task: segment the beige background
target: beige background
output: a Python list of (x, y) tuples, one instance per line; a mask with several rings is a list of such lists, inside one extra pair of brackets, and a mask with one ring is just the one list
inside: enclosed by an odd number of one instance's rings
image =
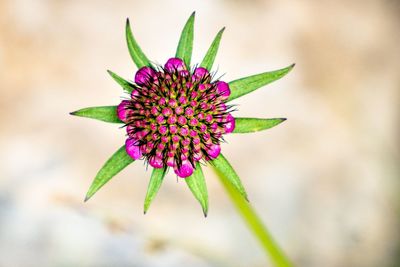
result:
[(239, 109), (235, 116), (287, 117), (289, 121), (271, 130), (250, 135), (230, 135), (222, 149), (242, 178), (254, 206), (280, 244), (298, 266), (316, 267), (369, 266), (399, 266), (399, 131), (400, 3), (393, 0), (314, 1), (176, 0), (155, 1), (0, 0), (0, 266), (211, 266), (262, 267), (269, 263), (229, 202), (224, 191), (210, 170), (206, 171), (210, 200), (209, 218), (205, 219), (198, 204), (191, 195), (184, 182), (169, 174), (147, 216), (142, 213), (143, 200), (150, 174), (139, 161), (133, 164), (116, 177), (87, 203), (83, 203), (84, 195), (94, 176), (104, 162), (124, 141), (124, 131), (114, 125), (69, 116), (68, 112), (87, 106), (117, 104), (123, 93), (104, 70), (110, 69), (132, 80), (136, 69), (127, 52), (124, 37), (125, 17), (130, 17), (135, 36), (151, 59), (161, 64), (174, 53), (181, 28), (192, 11), (197, 10), (193, 62), (199, 62), (219, 28), (227, 26), (215, 65), (226, 81), (263, 71), (277, 69), (296, 62), (296, 68), (283, 79), (236, 101)]

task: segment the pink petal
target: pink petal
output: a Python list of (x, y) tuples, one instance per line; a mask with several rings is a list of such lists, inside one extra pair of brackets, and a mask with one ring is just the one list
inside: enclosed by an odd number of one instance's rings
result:
[(166, 165), (167, 163), (167, 166), (171, 167), (175, 167), (175, 161), (173, 157), (168, 157), (167, 161)]
[(131, 93), (131, 98), (133, 98), (139, 95), (139, 92), (137, 90), (133, 90)]
[(230, 114), (228, 114), (226, 119), (226, 123), (224, 125), (225, 133), (230, 133), (234, 131), (235, 127), (235, 121), (234, 117)]
[(186, 69), (185, 65), (182, 59), (176, 58), (170, 58), (166, 63), (164, 67), (168, 72), (181, 71)]
[(193, 74), (193, 75), (195, 79), (196, 80), (200, 80), (208, 75), (209, 73), (207, 69), (200, 67), (198, 68), (196, 68)]
[(128, 109), (129, 105), (130, 105), (130, 101), (126, 100), (124, 100), (118, 105), (117, 110), (117, 115), (118, 117), (121, 121), (126, 122), (127, 120), (127, 119), (132, 112), (132, 110)]
[(219, 155), (221, 151), (221, 149), (220, 145), (214, 144), (212, 145), (211, 145), (209, 149), (207, 151), (208, 155), (213, 159), (217, 158)]
[(218, 81), (216, 87), (217, 85), (216, 90), (217, 88), (217, 93), (221, 95), (222, 97), (227, 98), (230, 96), (231, 92), (229, 86), (226, 82), (220, 81)]
[(201, 160), (203, 156), (201, 152), (197, 153), (195, 153), (194, 156), (194, 160), (196, 161), (200, 161)]
[(182, 161), (182, 164), (179, 169), (176, 166), (174, 169), (175, 174), (180, 177), (182, 178), (186, 178), (193, 174), (194, 169), (193, 168), (192, 164), (187, 160), (183, 160), (185, 161)]
[(189, 76), (190, 72), (189, 74), (189, 71), (185, 70), (182, 70), (178, 73), (182, 76), (185, 77)]
[(149, 163), (153, 168), (162, 168), (163, 166), (163, 162), (161, 158), (157, 156), (155, 156), (150, 158)]
[(125, 143), (125, 148), (128, 155), (135, 160), (140, 159), (142, 155), (142, 153), (139, 146), (135, 145), (136, 140), (129, 138), (131, 139), (127, 139)]
[(152, 79), (155, 75), (155, 71), (150, 67), (145, 66), (145, 67), (140, 68), (136, 73), (135, 78), (135, 83), (139, 85), (144, 85), (152, 80)]

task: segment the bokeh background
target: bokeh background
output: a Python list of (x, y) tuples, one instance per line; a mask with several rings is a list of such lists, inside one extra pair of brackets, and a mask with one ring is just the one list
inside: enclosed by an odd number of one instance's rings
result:
[(0, 266), (138, 266), (142, 267), (191, 266), (218, 266), (253, 267), (270, 266), (264, 254), (235, 211), (213, 173), (208, 169), (206, 174), (210, 198), (210, 214), (205, 220), (200, 208), (183, 181), (169, 173), (147, 216), (142, 214), (143, 202), (150, 174), (139, 161), (131, 165), (112, 180), (87, 203), (83, 203), (84, 195), (97, 171), (105, 161), (124, 142), (124, 131), (115, 125), (69, 116), (68, 112), (87, 106), (118, 104), (123, 92), (105, 71), (109, 68), (124, 77), (132, 79), (136, 69), (129, 56), (124, 39), (125, 17), (130, 17), (135, 36), (149, 57), (162, 65), (174, 53), (180, 32), (191, 11), (196, 10), (194, 62), (199, 62), (219, 28), (226, 27), (215, 66), (227, 81), (296, 63), (295, 69), (284, 78), (236, 101), (239, 110), (236, 116), (271, 117), (288, 117), (286, 123), (270, 130), (249, 135), (229, 135), (222, 151), (235, 167), (248, 191), (251, 202), (279, 243), (297, 266), (317, 267), (368, 266), (400, 266), (399, 148), (400, 52), (400, 3), (395, 0), (341, 0), (333, 1), (247, 0), (157, 1), (0, 0)]

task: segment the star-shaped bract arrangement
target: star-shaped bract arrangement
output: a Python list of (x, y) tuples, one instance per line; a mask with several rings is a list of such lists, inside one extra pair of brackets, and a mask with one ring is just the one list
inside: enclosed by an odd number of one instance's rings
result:
[(128, 93), (129, 97), (116, 106), (89, 107), (70, 113), (74, 115), (96, 119), (107, 122), (124, 124), (127, 134), (125, 145), (115, 152), (99, 171), (90, 187), (85, 200), (93, 196), (102, 186), (123, 169), (136, 160), (145, 160), (153, 169), (144, 203), (145, 214), (160, 187), (168, 169), (172, 168), (177, 176), (184, 179), (195, 197), (200, 203), (206, 217), (208, 210), (208, 194), (201, 165), (208, 163), (234, 187), (247, 200), (247, 194), (237, 174), (228, 161), (221, 153), (220, 143), (224, 141), (223, 136), (230, 133), (249, 133), (268, 129), (283, 122), (284, 118), (261, 119), (257, 118), (236, 118), (232, 116), (233, 106), (228, 104), (232, 100), (251, 92), (286, 75), (295, 65), (274, 71), (262, 73), (232, 81), (227, 83), (218, 79), (212, 69), (224, 28), (219, 31), (202, 61), (199, 65), (190, 66), (192, 53), (195, 12), (194, 11), (183, 28), (175, 56), (167, 61), (164, 66), (158, 66), (152, 63), (143, 52), (133, 36), (129, 21), (126, 22), (126, 39), (130, 55), (138, 68), (133, 82), (124, 79), (113, 72), (108, 71), (112, 78)]

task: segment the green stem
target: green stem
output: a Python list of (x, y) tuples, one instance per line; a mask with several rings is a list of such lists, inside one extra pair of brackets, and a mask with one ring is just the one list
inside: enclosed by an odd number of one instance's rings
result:
[(218, 176), (221, 182), (226, 190), (234, 205), (237, 210), (257, 239), (258, 239), (267, 255), (270, 257), (273, 264), (278, 267), (292, 267), (292, 264), (275, 242), (270, 234), (262, 222), (248, 202), (237, 191), (230, 183), (225, 176), (220, 174)]

